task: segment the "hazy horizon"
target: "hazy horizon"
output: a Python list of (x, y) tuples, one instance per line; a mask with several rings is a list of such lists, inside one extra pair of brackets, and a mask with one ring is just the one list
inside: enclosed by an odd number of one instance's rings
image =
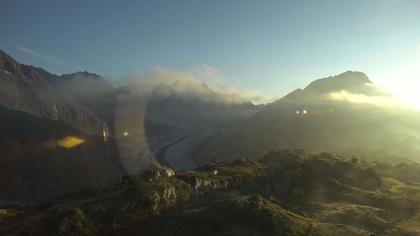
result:
[(313, 80), (338, 74), (348, 70), (364, 72), (377, 84), (386, 88), (406, 102), (419, 107), (416, 89), (419, 85), (420, 69), (420, 2), (410, 0), (380, 0), (347, 2), (325, 1), (315, 3), (300, 1), (274, 1), (256, 2), (232, 1), (220, 3), (187, 1), (164, 4), (160, 1), (150, 2), (139, 1), (128, 4), (120, 4), (103, 1), (80, 2), (76, 4), (51, 1), (32, 2), (20, 1), (5, 1), (5, 6), (0, 11), (0, 25), (4, 33), (0, 43), (1, 48), (23, 63), (37, 66), (58, 74), (85, 70), (102, 75), (113, 83), (118, 83), (123, 78), (144, 75), (159, 67), (176, 72), (202, 73), (209, 70), (238, 89), (248, 91), (258, 91), (270, 98), (280, 98), (296, 88), (302, 88)]

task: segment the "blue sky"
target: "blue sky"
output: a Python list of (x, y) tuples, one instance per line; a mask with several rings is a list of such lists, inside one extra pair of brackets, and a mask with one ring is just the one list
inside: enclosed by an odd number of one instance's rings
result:
[(134, 1), (40, 0), (36, 1), (4, 0), (0, 9), (0, 47), (21, 62), (41, 67), (55, 73), (66, 73), (82, 70), (86, 70), (100, 74), (114, 80), (128, 75), (143, 74), (156, 67), (168, 68), (172, 70), (187, 70), (202, 65), (214, 67), (225, 78), (243, 89), (257, 89), (273, 96), (278, 97), (298, 87), (303, 87), (315, 79), (351, 70), (363, 71), (375, 82), (389, 88), (406, 99), (420, 99), (415, 88), (420, 88), (420, 14), (420, 0), (382, 0), (256, 1), (237, 0), (233, 1)]

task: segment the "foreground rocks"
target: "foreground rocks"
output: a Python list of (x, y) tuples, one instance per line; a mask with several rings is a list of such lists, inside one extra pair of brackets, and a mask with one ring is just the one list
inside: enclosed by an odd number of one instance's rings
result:
[[(415, 183), (419, 183), (415, 174), (416, 165), (405, 166), (369, 162), (352, 157), (346, 158), (327, 153), (313, 155), (300, 150), (285, 150), (267, 153), (260, 161), (240, 160), (229, 162), (214, 162), (194, 170), (177, 173), (170, 169), (157, 166), (153, 166), (146, 172), (137, 176), (123, 177), (118, 183), (100, 190), (87, 190), (65, 195), (52, 201), (16, 209), (11, 206), (0, 211), (0, 234), (13, 235), (370, 235), (416, 235), (420, 230), (415, 222), (419, 217), (420, 190)], [(406, 170), (405, 174), (401, 173), (402, 168)]]

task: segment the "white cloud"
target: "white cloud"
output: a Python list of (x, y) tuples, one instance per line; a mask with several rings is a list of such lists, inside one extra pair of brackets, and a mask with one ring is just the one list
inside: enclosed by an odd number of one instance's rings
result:
[(141, 76), (136, 76), (129, 78), (131, 80), (134, 94), (144, 96), (152, 93), (167, 96), (174, 94), (185, 97), (193, 97), (208, 102), (239, 103), (251, 101), (255, 103), (266, 103), (271, 101), (272, 99), (260, 91), (256, 90), (243, 90), (239, 88), (233, 83), (228, 82), (218, 70), (208, 65), (204, 64), (202, 65), (193, 67), (191, 70), (176, 71), (160, 67), (158, 67), (147, 73)]
[(326, 97), (330, 100), (341, 101), (358, 104), (365, 104), (378, 106), (385, 107), (392, 107), (400, 106), (404, 105), (395, 98), (391, 96), (370, 96), (363, 94), (351, 93), (347, 91), (343, 90), (342, 91), (329, 93)]
[(417, 50), (418, 48), (420, 51), (420, 42), (417, 46)]

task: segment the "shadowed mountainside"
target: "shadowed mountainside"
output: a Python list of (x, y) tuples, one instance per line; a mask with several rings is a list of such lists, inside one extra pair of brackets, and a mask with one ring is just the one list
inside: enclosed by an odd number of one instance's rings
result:
[[(40, 68), (21, 64), (17, 62), (4, 52), (0, 51), (0, 149), (2, 150), (0, 170), (1, 179), (0, 184), (2, 204), (11, 201), (35, 201), (88, 187), (100, 187), (116, 180), (126, 173), (120, 162), (114, 139), (106, 122), (101, 118), (102, 114), (99, 110), (90, 109), (88, 101), (92, 101), (92, 107), (96, 107), (100, 102), (98, 98), (104, 95), (105, 91), (98, 88), (111, 88), (98, 76), (84, 72), (60, 76), (53, 75)], [(66, 148), (59, 146), (58, 142), (67, 137), (77, 137), (84, 142), (75, 148)]]
[[(92, 188), (104, 186), (116, 180), (125, 173), (118, 158), (118, 153), (112, 139), (104, 142), (102, 136), (87, 135), (73, 127), (61, 121), (53, 121), (46, 118), (37, 117), (24, 112), (14, 111), (0, 106), (0, 148), (2, 152), (0, 160), (0, 202), (2, 206), (10, 200), (19, 201), (35, 201), (53, 197), (65, 193), (79, 190), (85, 188)], [(76, 147), (67, 149), (57, 145), (57, 141), (69, 136), (77, 137), (84, 140), (83, 144)]]

